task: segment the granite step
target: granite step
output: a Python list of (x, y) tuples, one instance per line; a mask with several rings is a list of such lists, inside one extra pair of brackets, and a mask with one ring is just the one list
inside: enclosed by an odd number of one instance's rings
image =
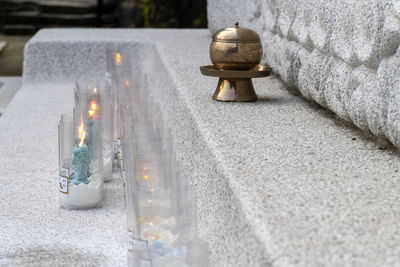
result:
[[(125, 47), (138, 60), (134, 62), (147, 82), (138, 86), (146, 86), (164, 114), (163, 121), (171, 130), (183, 177), (197, 189), (198, 235), (209, 243), (211, 266), (395, 266), (398, 261), (400, 237), (399, 176), (400, 157), (396, 149), (381, 146), (373, 137), (342, 121), (333, 114), (317, 105), (294, 94), (276, 77), (255, 80), (254, 84), (260, 99), (257, 103), (223, 103), (210, 100), (218, 80), (200, 75), (199, 66), (210, 64), (208, 53), (211, 36), (207, 30), (155, 30), (56, 29), (40, 31), (25, 47), (23, 94), (29, 95), (46, 85), (40, 92), (53, 94), (53, 101), (59, 101), (62, 95), (71, 95), (70, 89), (57, 84), (72, 84), (80, 73), (103, 73), (106, 69), (106, 53), (108, 49)], [(43, 115), (50, 110), (57, 110), (57, 105), (21, 96), (12, 102), (13, 112), (2, 119), (6, 124), (19, 115), (16, 105), (24, 105), (29, 100), (31, 105), (43, 105)], [(49, 160), (46, 168), (56, 170), (57, 166)], [(47, 124), (56, 127), (57, 119), (52, 118)], [(55, 156), (57, 147), (46, 146)], [(6, 146), (0, 153), (13, 153)], [(12, 174), (12, 168), (0, 165), (1, 169), (6, 168)], [(11, 180), (9, 187), (18, 187)], [(45, 142), (44, 138), (38, 137), (38, 142)], [(35, 145), (23, 143), (26, 147)], [(23, 156), (28, 159), (30, 154)]]
[(1, 77), (0, 75), (0, 114), (3, 114), (11, 101), (20, 88), (22, 84), (22, 78), (20, 77)]

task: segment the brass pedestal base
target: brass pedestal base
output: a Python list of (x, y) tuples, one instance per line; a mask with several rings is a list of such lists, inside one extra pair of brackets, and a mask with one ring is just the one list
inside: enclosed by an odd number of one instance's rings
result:
[(215, 100), (229, 102), (235, 101), (240, 102), (252, 102), (257, 101), (257, 96), (254, 89), (253, 84), (250, 78), (244, 79), (232, 79), (220, 78), (215, 92), (212, 98)]
[(257, 96), (255, 92), (251, 78), (264, 77), (270, 75), (271, 71), (270, 67), (264, 66), (259, 66), (253, 69), (249, 70), (220, 70), (212, 66), (201, 66), (200, 69), (202, 74), (208, 76), (219, 77), (219, 81), (215, 92), (212, 98), (215, 100), (227, 102), (252, 102), (257, 101)]

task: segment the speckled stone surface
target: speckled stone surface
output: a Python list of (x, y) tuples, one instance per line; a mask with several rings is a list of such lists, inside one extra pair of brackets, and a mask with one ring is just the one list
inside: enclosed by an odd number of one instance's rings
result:
[(400, 62), (400, 2), (396, 0), (342, 1), (276, 0), (253, 0), (249, 1), (231, 0), (209, 0), (208, 5), (208, 18), (210, 30), (214, 32), (219, 28), (233, 25), (233, 21), (240, 20), (241, 25), (252, 28), (260, 34), (264, 47), (264, 61), (270, 65), (288, 85), (300, 91), (302, 95), (333, 111), (342, 118), (353, 123), (364, 130), (368, 130), (378, 136), (384, 137), (400, 147), (400, 127), (398, 121), (400, 110), (398, 103), (400, 76), (399, 70)]
[(9, 103), (12, 99), (17, 91), (18, 91), (22, 84), (22, 80), (21, 77), (0, 77), (0, 114), (2, 114), (5, 110)]
[[(142, 73), (141, 86), (147, 86), (163, 112), (163, 121), (172, 129), (174, 145), (177, 152), (183, 179), (187, 179), (197, 191), (198, 225), (199, 236), (207, 241), (210, 247), (210, 266), (396, 266), (400, 259), (399, 167), (400, 159), (393, 150), (381, 150), (379, 145), (356, 129), (343, 123), (329, 112), (295, 95), (289, 94), (280, 80), (275, 77), (254, 80), (254, 84), (261, 101), (254, 103), (223, 103), (210, 100), (218, 79), (201, 76), (198, 66), (209, 64), (208, 51), (211, 35), (207, 30), (100, 30), (86, 29), (74, 30), (59, 29), (40, 31), (27, 46), (25, 53), (24, 84), (0, 120), (0, 199), (5, 205), (0, 212), (2, 242), (8, 245), (0, 246), (1, 258), (5, 255), (42, 255), (45, 260), (55, 253), (63, 260), (63, 248), (72, 248), (66, 252), (74, 259), (79, 258), (79, 248), (86, 248), (95, 259), (101, 253), (108, 265), (125, 260), (123, 205), (120, 188), (108, 194), (112, 201), (106, 209), (88, 212), (85, 216), (77, 212), (68, 213), (58, 210), (54, 182), (57, 166), (56, 126), (60, 112), (70, 109), (72, 94), (71, 81), (82, 71), (105, 71), (105, 51), (111, 47), (129, 47)], [(74, 236), (70, 226), (84, 220), (86, 228), (95, 231)], [(22, 194), (21, 185), (27, 186), (26, 194)], [(60, 226), (65, 220), (68, 226)]]
[(43, 82), (35, 84), (27, 83), (20, 89), (0, 118), (0, 237), (0, 266), (126, 266), (126, 212), (123, 198), (122, 181), (117, 179), (110, 183), (106, 184), (106, 197), (102, 208), (90, 210), (72, 211), (59, 209), (57, 184), (58, 176), (58, 150), (57, 127), (61, 112), (71, 112), (73, 101), (73, 83), (68, 84), (50, 83)]

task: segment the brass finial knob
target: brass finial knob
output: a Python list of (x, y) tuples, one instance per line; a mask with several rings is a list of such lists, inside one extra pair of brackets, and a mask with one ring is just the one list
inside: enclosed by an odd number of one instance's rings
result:
[(233, 27), (222, 29), (215, 33), (210, 48), (210, 56), (213, 66), (203, 66), (200, 68), (202, 74), (209, 76), (219, 77), (220, 79), (213, 97), (213, 100), (224, 101), (248, 102), (258, 100), (252, 83), (251, 78), (263, 77), (269, 75), (271, 71), (270, 67), (263, 66), (259, 66), (262, 56), (262, 44), (259, 36), (255, 31), (243, 27), (239, 27), (239, 21), (236, 21)]
[(262, 56), (262, 46), (259, 35), (255, 31), (243, 27), (239, 27), (239, 21), (236, 21), (233, 27), (222, 29), (215, 33), (213, 37), (213, 40), (210, 46), (210, 58), (212, 62), (218, 69), (225, 70), (248, 70), (254, 68), (260, 63)]

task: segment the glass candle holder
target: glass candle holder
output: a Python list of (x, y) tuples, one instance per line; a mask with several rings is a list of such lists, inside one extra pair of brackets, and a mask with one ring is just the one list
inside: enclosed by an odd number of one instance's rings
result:
[(113, 102), (113, 109), (114, 127), (113, 125), (114, 150), (115, 158), (117, 158), (120, 152), (121, 140), (120, 130), (119, 132), (121, 119), (120, 114), (120, 101), (118, 101), (118, 97), (121, 96), (120, 89), (122, 82), (120, 78), (122, 71), (126, 65), (124, 61), (125, 55), (123, 55), (122, 51), (116, 47), (112, 47), (107, 49), (107, 72), (110, 76), (111, 85), (113, 89), (114, 93)]
[(81, 120), (80, 116), (87, 117), (87, 121), (92, 124), (94, 128), (100, 128), (102, 148), (101, 150), (103, 159), (103, 170), (102, 175), (104, 181), (111, 181), (113, 174), (114, 145), (113, 141), (114, 121), (114, 113), (113, 109), (114, 95), (115, 93), (112, 84), (110, 75), (106, 73), (103, 77), (90, 77), (82, 76), (77, 82), (75, 90), (75, 96), (76, 114), (81, 114), (76, 117), (75, 121)]
[(102, 123), (102, 127), (103, 163), (103, 178), (105, 182), (111, 181), (113, 176), (113, 170), (114, 148), (114, 102), (115, 92), (112, 83), (110, 74), (106, 73), (102, 79), (99, 79), (98, 84), (99, 95), (98, 104), (100, 108), (101, 117)]
[(104, 162), (102, 152), (102, 121), (99, 113), (99, 97), (97, 93), (97, 88), (91, 83), (86, 83), (87, 90), (75, 90), (75, 104), (73, 120), (72, 135), (69, 139), (70, 154), (71, 152), (68, 185), (68, 193), (60, 196), (60, 206), (69, 209), (83, 209), (99, 207), (104, 197), (103, 168)]
[(137, 60), (133, 54), (123, 49), (109, 49), (108, 54), (108, 69), (116, 89), (115, 99), (116, 123), (115, 131), (120, 141), (120, 156), (125, 188), (125, 196), (127, 207), (127, 222), (129, 237), (128, 262), (130, 266), (150, 266), (154, 267), (165, 266), (208, 266), (208, 244), (198, 239), (197, 235), (196, 214), (196, 193), (188, 186), (186, 177), (181, 177), (172, 144), (171, 132), (165, 125), (162, 115), (162, 109), (157, 102), (157, 98), (151, 94), (156, 91), (148, 88), (155, 85), (151, 83), (146, 70), (149, 66), (141, 64), (142, 60)]
[(69, 194), (69, 182), (71, 179), (71, 160), (74, 138), (74, 127), (73, 116), (68, 114), (62, 114), (59, 122), (58, 129), (58, 148), (59, 154), (58, 152), (59, 158), (59, 192), (62, 194)]
[(60, 121), (59, 130), (59, 142), (60, 174), (60, 207), (68, 209), (84, 209), (98, 207), (102, 200), (104, 193), (103, 182), (101, 178), (101, 167), (102, 169), (100, 150), (91, 148), (97, 145), (94, 131), (89, 135), (87, 130), (90, 126), (82, 122), (78, 127), (71, 117), (63, 115)]

